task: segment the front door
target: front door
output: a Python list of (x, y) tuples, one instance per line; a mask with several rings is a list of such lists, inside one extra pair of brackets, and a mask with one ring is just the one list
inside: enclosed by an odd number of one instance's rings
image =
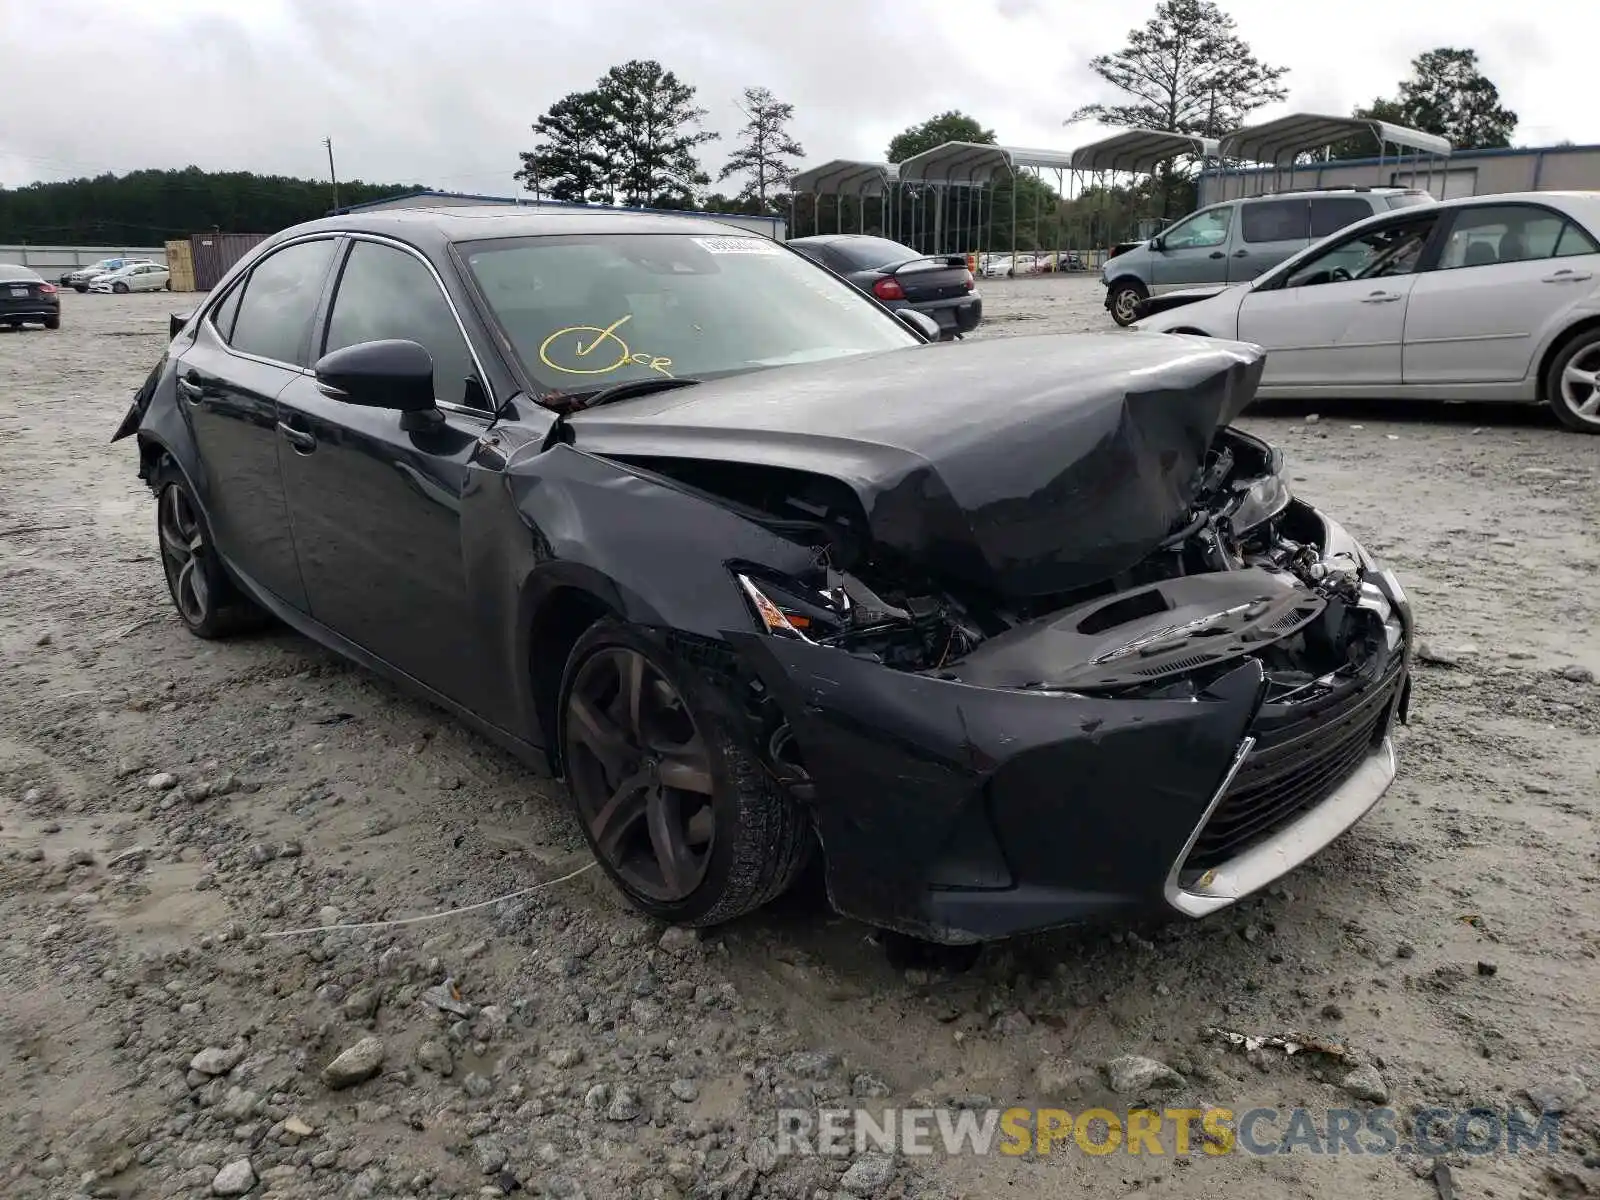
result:
[(293, 381), (301, 379), (312, 323), (334, 255), (334, 239), (294, 243), (265, 257), (207, 312), (177, 368), (177, 388), (200, 452), (202, 478), (195, 480), (221, 554), (251, 581), (293, 607), (305, 610), (306, 598), (298, 568), (278, 464), (277, 398)]
[(1408, 300), (1418, 277), (1414, 274), (1437, 218), (1432, 214), (1400, 217), (1338, 242), (1293, 267), (1283, 278), (1270, 280), (1247, 295), (1240, 306), (1238, 339), (1258, 344), (1269, 351), (1262, 382), (1272, 386), (1399, 385)]
[(1405, 333), (1404, 378), (1407, 384), (1516, 382), (1525, 379), (1534, 366), (1533, 357), (1547, 330), (1576, 304), (1592, 295), (1600, 276), (1600, 250), (1592, 237), (1562, 214), (1535, 204), (1485, 204), (1456, 209), (1435, 269), (1420, 278), (1411, 300)]
[(1227, 259), (1235, 205), (1228, 203), (1199, 211), (1180, 221), (1158, 237), (1159, 248), (1151, 248), (1151, 290), (1153, 294), (1190, 287), (1224, 283), (1228, 276)]
[(477, 443), (493, 421), (466, 338), (429, 265), (417, 254), (389, 243), (352, 238), (336, 287), (318, 355), (361, 342), (395, 338), (419, 342), (433, 355), (439, 412), (432, 425), (405, 419), (395, 411), (352, 405), (323, 395), (310, 375), (297, 380), (279, 397), (284, 428), (279, 453), (297, 549), (313, 619), (405, 673), (460, 703), (483, 696), (483, 683), (504, 671), (491, 670), (469, 600), (461, 521), (462, 498), (485, 482), (485, 469), (471, 465)]

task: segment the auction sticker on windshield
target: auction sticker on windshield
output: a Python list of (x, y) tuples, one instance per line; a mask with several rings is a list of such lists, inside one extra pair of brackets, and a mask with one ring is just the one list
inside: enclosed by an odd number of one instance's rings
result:
[(693, 241), (708, 252), (714, 254), (757, 254), (774, 255), (780, 253), (776, 244), (765, 238), (756, 236), (746, 237), (695, 237)]

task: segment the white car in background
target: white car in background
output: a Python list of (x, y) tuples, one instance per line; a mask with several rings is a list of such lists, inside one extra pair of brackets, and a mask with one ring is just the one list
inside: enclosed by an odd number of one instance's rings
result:
[(1464, 198), (1377, 216), (1343, 229), (1246, 284), (1163, 294), (1144, 303), (1134, 330), (1194, 334), (1258, 344), (1269, 352), (1259, 398), (1379, 397), (1546, 402), (1566, 427), (1600, 435), (1600, 192), (1538, 192)]
[(170, 273), (166, 265), (146, 261), (130, 263), (119, 269), (95, 276), (89, 283), (89, 292), (121, 293), (170, 289)]

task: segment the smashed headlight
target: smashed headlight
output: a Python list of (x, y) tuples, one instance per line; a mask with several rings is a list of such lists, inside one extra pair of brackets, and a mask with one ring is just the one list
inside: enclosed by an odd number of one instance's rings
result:
[(1275, 472), (1252, 481), (1229, 516), (1234, 533), (1242, 535), (1280, 515), (1291, 502), (1290, 490), (1282, 475)]
[(816, 584), (778, 574), (751, 564), (729, 564), (733, 579), (742, 592), (759, 627), (769, 635), (834, 648), (904, 670), (940, 669), (983, 641), (987, 635), (953, 598), (933, 591), (884, 588), (882, 595), (857, 575), (824, 568)]

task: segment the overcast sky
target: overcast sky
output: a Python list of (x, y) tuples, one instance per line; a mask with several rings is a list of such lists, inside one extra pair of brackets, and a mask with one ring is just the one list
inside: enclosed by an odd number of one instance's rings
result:
[[(745, 85), (764, 85), (796, 107), (795, 129), (811, 166), (831, 158), (881, 157), (892, 134), (937, 112), (959, 107), (994, 129), (1003, 144), (1070, 149), (1102, 131), (1060, 124), (1079, 104), (1116, 98), (1086, 67), (1093, 54), (1114, 51), (1155, 9), (1152, 0), (648, 0), (0, 0), (0, 186), (147, 167), (199, 167), (325, 177), (324, 135), (334, 138), (340, 177), (491, 193), (507, 193), (532, 122), (551, 102), (628, 58), (655, 58), (698, 89), (709, 127), (725, 135), (703, 155), (714, 176), (739, 119), (733, 103)], [(1395, 90), (1413, 55), (1442, 44), (1475, 48), (1507, 105), (1521, 115), (1517, 143), (1600, 142), (1600, 114), (1593, 103), (1595, 46), (1600, 45), (1600, 6), (1589, 0), (1299, 0), (1222, 0), (1260, 57), (1289, 67), (1290, 104), (1261, 115), (1297, 110), (1339, 113)]]

